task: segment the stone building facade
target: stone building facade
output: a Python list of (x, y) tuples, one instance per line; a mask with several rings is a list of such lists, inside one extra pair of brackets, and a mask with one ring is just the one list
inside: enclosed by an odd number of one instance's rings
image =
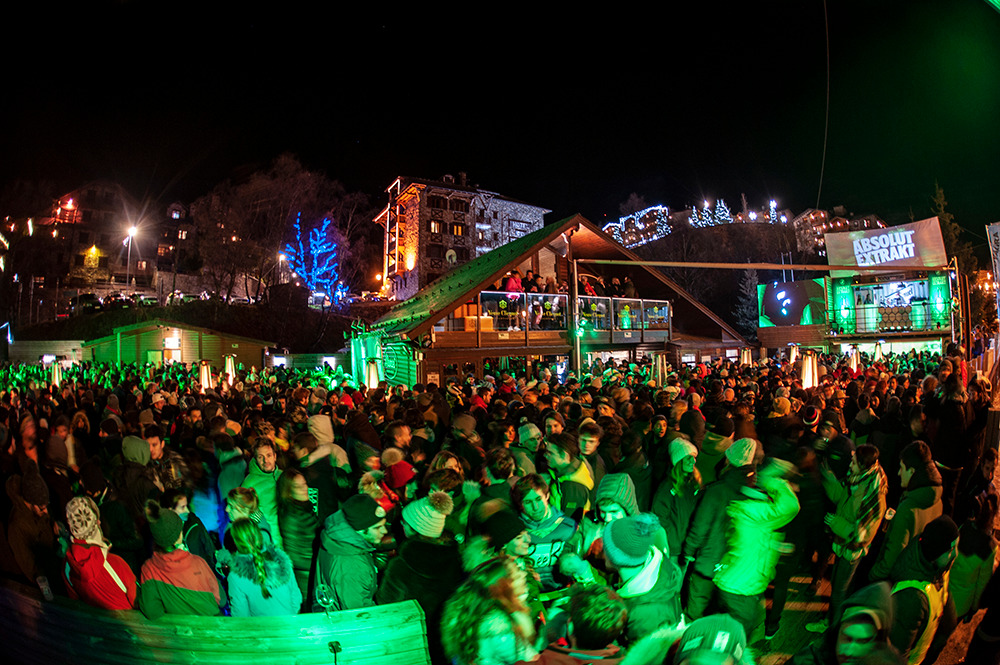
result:
[(547, 209), (526, 203), (468, 184), (464, 173), (457, 178), (445, 175), (440, 181), (398, 177), (388, 189), (389, 202), (374, 221), (384, 227), (383, 291), (392, 299), (405, 300), (453, 268), (542, 227)]

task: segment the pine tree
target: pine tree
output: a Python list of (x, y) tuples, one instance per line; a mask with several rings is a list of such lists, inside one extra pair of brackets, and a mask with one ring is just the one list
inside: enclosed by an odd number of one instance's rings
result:
[(749, 340), (756, 339), (756, 334), (758, 322), (758, 275), (755, 269), (747, 268), (740, 281), (735, 308), (733, 312), (737, 329)]
[(720, 198), (716, 204), (715, 213), (715, 219), (717, 224), (731, 224), (733, 220), (731, 213), (724, 201), (725, 200)]
[(945, 247), (949, 259), (954, 258), (958, 259), (959, 268), (961, 272), (971, 277), (978, 267), (978, 263), (971, 244), (961, 240), (962, 227), (954, 221), (954, 216), (946, 210), (948, 204), (941, 186), (935, 181), (935, 193), (932, 199), (931, 212), (938, 218)]

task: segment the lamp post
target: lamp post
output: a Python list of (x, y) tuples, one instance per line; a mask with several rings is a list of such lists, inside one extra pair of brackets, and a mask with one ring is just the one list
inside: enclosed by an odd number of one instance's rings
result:
[(126, 295), (128, 289), (130, 286), (130, 277), (131, 255), (132, 241), (138, 230), (136, 226), (132, 225), (128, 230), (128, 235), (126, 240), (128, 245), (126, 279)]

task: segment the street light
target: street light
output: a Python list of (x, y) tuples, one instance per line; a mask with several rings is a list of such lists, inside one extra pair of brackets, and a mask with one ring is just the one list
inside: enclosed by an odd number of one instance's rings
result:
[(128, 245), (126, 280), (126, 293), (130, 286), (130, 273), (131, 257), (132, 241), (138, 230), (136, 226), (132, 225), (128, 230), (128, 235), (126, 240)]

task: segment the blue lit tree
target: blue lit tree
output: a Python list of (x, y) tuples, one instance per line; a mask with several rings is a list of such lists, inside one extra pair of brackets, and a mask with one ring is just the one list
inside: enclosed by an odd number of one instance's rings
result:
[(338, 288), (339, 272), (339, 260), (338, 244), (335, 239), (335, 231), (329, 218), (324, 218), (320, 223), (305, 231), (302, 227), (301, 213), (297, 213), (293, 226), (294, 232), (294, 240), (286, 245), (284, 250), (290, 267), (303, 281), (309, 290), (323, 292), (332, 299), (338, 299), (346, 290), (342, 284)]
[(730, 210), (721, 197), (716, 204), (715, 213), (716, 224), (729, 224), (733, 222), (733, 219)]

